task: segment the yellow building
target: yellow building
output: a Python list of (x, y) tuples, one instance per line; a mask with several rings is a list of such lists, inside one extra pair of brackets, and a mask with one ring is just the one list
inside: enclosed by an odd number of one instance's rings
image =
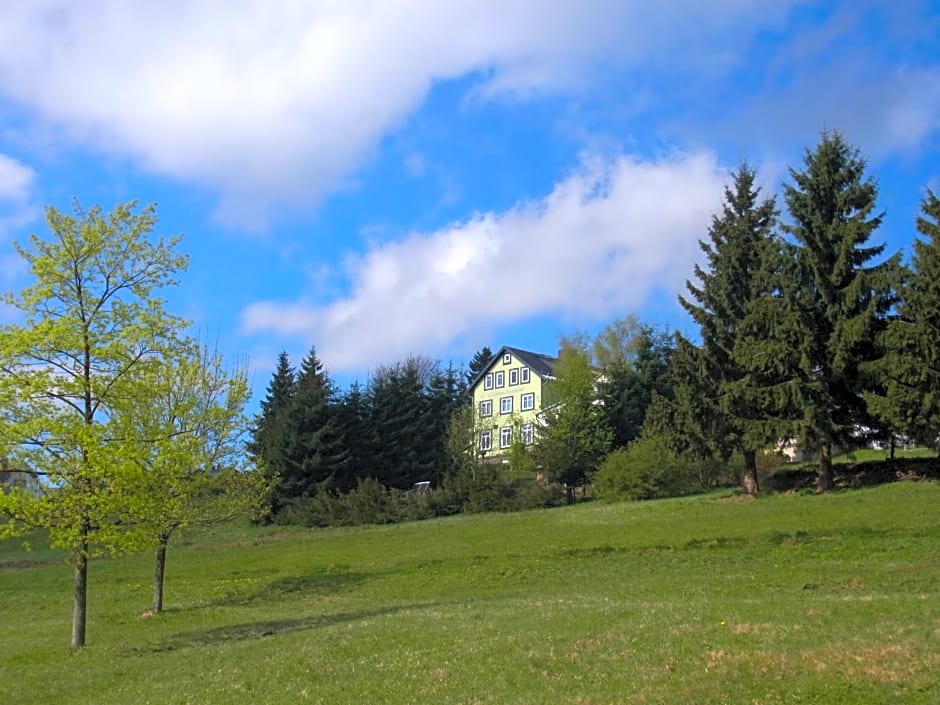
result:
[(553, 371), (558, 359), (546, 355), (504, 346), (491, 359), (486, 366), (471, 382), (475, 412), (479, 434), (478, 449), (481, 455), (492, 457), (506, 455), (513, 442), (514, 433), (520, 433), (520, 439), (527, 445), (533, 443), (543, 403), (545, 383), (553, 378)]

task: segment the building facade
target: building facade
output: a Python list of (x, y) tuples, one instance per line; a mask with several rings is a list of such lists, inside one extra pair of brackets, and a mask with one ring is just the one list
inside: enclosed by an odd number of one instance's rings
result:
[(477, 449), (481, 456), (494, 458), (506, 455), (515, 440), (520, 440), (527, 445), (534, 442), (536, 429), (543, 406), (545, 383), (552, 379), (557, 358), (506, 346), (500, 349), (477, 376), (471, 382), (478, 437)]

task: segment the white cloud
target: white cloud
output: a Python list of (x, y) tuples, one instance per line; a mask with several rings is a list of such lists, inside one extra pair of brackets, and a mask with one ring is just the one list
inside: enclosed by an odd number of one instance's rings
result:
[(17, 202), (21, 203), (27, 200), (33, 186), (35, 178), (35, 173), (31, 168), (8, 156), (0, 153), (0, 202)]
[(718, 208), (727, 174), (709, 153), (697, 153), (651, 163), (624, 156), (610, 161), (591, 159), (543, 199), (519, 204), (504, 213), (485, 213), (430, 234), (413, 234), (398, 242), (378, 246), (348, 263), (350, 295), (323, 306), (303, 300), (291, 302), (265, 301), (253, 303), (242, 312), (243, 331), (301, 338), (315, 345), (332, 370), (359, 370), (415, 352), (432, 353), (444, 349), (450, 342), (480, 327), (504, 324), (542, 314), (567, 314), (583, 320), (598, 320), (610, 314), (639, 309), (653, 290), (678, 291), (689, 274), (710, 214)]
[(66, 132), (71, 138), (106, 151), (129, 154), (147, 170), (215, 189), (221, 194), (221, 215), (229, 220), (264, 219), (272, 205), (312, 205), (337, 188), (364, 162), (381, 138), (396, 128), (419, 106), (435, 81), (478, 74), (482, 93), (527, 94), (578, 87), (605, 69), (670, 65), (697, 71), (717, 71), (746, 57), (748, 39), (761, 30), (778, 27), (797, 0), (756, 3), (746, 0), (656, 2), (617, 0), (519, 0), (510, 4), (493, 0), (354, 0), (342, 1), (168, 0), (158, 3), (119, 2), (115, 0), (36, 0), (0, 4), (0, 92)]

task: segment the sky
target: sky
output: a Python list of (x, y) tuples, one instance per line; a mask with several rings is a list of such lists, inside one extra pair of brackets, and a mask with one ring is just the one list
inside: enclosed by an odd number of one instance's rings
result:
[(552, 354), (560, 335), (593, 331), (626, 314), (694, 336), (694, 328), (677, 303), (732, 169), (745, 160), (758, 170), (765, 194), (776, 195), (824, 130), (840, 130), (867, 158), (886, 220), (875, 237), (891, 251), (909, 251), (924, 187), (940, 188), (940, 0), (662, 0), (266, 0), (201, 0), (131, 3), (118, 0), (0, 0), (0, 288), (17, 291), (30, 280), (11, 243), (46, 231), (43, 208), (137, 201), (158, 204), (160, 235), (184, 234), (181, 247), (192, 259), (166, 304), (232, 358), (248, 357), (258, 400), (283, 349), (297, 363), (312, 345), (338, 381), (367, 380), (370, 371), (417, 353), (461, 365), (480, 347), (509, 345)]

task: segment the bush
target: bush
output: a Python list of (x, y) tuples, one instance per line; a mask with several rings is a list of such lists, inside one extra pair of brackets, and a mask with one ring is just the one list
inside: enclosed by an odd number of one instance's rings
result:
[(599, 498), (606, 501), (635, 500), (681, 495), (701, 486), (712, 474), (711, 464), (688, 457), (677, 455), (661, 436), (646, 436), (632, 442), (626, 447), (610, 453), (600, 467), (594, 479), (594, 491)]

